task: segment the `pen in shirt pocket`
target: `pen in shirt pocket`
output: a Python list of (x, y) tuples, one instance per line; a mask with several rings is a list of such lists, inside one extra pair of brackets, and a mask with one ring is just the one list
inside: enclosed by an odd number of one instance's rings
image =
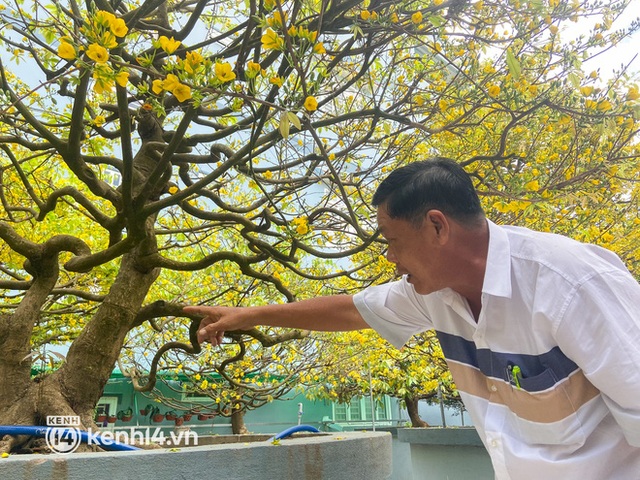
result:
[(509, 368), (509, 377), (510, 383), (514, 385), (519, 389), (521, 389), (521, 385), (520, 382), (522, 378), (521, 368), (517, 365), (510, 365)]

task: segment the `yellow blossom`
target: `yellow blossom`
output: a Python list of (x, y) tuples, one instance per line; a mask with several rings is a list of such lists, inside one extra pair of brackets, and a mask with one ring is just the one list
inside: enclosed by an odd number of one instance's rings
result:
[(283, 87), (282, 86), (284, 82), (283, 78), (279, 76), (274, 76), (269, 79), (269, 81), (270, 83), (279, 87)]
[(495, 85), (490, 85), (488, 88), (488, 92), (489, 96), (494, 97), (498, 96), (501, 90), (499, 86)]
[(261, 68), (260, 64), (252, 61), (247, 62), (246, 72), (246, 76), (249, 78), (255, 78), (261, 72)]
[(215, 64), (215, 74), (218, 79), (222, 82), (228, 82), (234, 79), (236, 76), (232, 69), (231, 65), (228, 63), (221, 63), (219, 62)]
[(399, 22), (399, 18), (396, 12), (393, 12), (390, 18), (390, 19), (392, 23), (397, 23)]
[(104, 124), (106, 120), (104, 116), (102, 115), (98, 115), (94, 118), (93, 122), (95, 126), (100, 127)]
[(604, 112), (609, 110), (612, 108), (612, 104), (607, 100), (603, 100), (599, 102), (598, 101), (597, 107), (596, 107), (598, 111)]
[(110, 24), (110, 29), (113, 34), (118, 37), (123, 37), (127, 34), (128, 30), (125, 21), (121, 18), (116, 18)]
[(168, 74), (166, 78), (162, 83), (162, 86), (164, 90), (171, 92), (179, 85), (180, 85), (180, 82), (177, 76), (173, 74)]
[(122, 87), (126, 87), (128, 80), (129, 76), (129, 72), (123, 70), (118, 73), (115, 78), (118, 85)]
[(284, 45), (283, 39), (279, 37), (277, 33), (270, 28), (269, 27), (261, 37), (261, 42), (264, 48), (268, 50), (272, 49), (277, 50), (282, 49)]
[(369, 11), (367, 10), (362, 10), (360, 14), (361, 19), (365, 21), (369, 20), (371, 15)]
[(93, 89), (96, 93), (100, 94), (111, 91), (113, 87), (113, 83), (111, 79), (101, 76), (97, 76), (94, 72), (95, 83)]
[(412, 23), (417, 24), (415, 25), (422, 23), (423, 19), (423, 16), (421, 12), (420, 11), (414, 12), (411, 17), (411, 19)]
[(58, 56), (64, 59), (69, 60), (74, 60), (76, 57), (76, 51), (74, 46), (64, 41), (61, 41), (58, 47)]
[(100, 10), (96, 12), (94, 19), (95, 24), (104, 26), (109, 27), (116, 19), (115, 15), (112, 13), (104, 10)]
[(183, 102), (191, 98), (192, 98), (191, 88), (187, 85), (180, 83), (172, 90), (173, 94), (179, 102)]
[(105, 48), (101, 46), (96, 43), (92, 43), (88, 48), (86, 52), (88, 57), (93, 60), (97, 63), (105, 63), (109, 58), (109, 54)]
[(186, 52), (184, 63), (183, 63), (185, 71), (190, 74), (194, 74), (197, 70), (203, 63), (204, 59), (200, 53), (196, 51)]
[(157, 79), (152, 81), (152, 90), (154, 94), (159, 95), (164, 89), (162, 80)]
[(207, 389), (209, 383), (207, 379), (205, 379), (199, 384), (200, 389), (204, 390)]
[(315, 97), (311, 96), (307, 96), (304, 102), (304, 107), (307, 111), (311, 112), (316, 110), (318, 106), (318, 103)]
[(168, 193), (172, 195), (173, 195), (179, 191), (178, 187), (174, 185), (173, 184), (170, 188), (169, 186)]
[(525, 184), (525, 188), (530, 191), (537, 191), (541, 188), (540, 187), (538, 180), (533, 180), (531, 181), (530, 181)]
[(584, 96), (588, 96), (592, 94), (594, 90), (594, 87), (592, 86), (582, 86), (580, 89), (581, 94)]
[(163, 35), (159, 37), (158, 41), (160, 46), (167, 54), (171, 54), (175, 52), (178, 48), (180, 46), (181, 42), (174, 39), (173, 37), (169, 38)]
[(326, 50), (322, 42), (319, 42), (315, 44), (313, 48), (313, 52), (317, 54), (322, 54), (326, 53)]
[(277, 28), (281, 28), (286, 23), (287, 19), (287, 14), (288, 13), (284, 12), (284, 15), (281, 15), (280, 11), (275, 11), (273, 14), (272, 18), (268, 19), (267, 22), (268, 25)]
[(101, 36), (100, 37), (99, 43), (104, 47), (108, 49), (112, 49), (116, 47), (118, 44), (115, 35), (110, 32), (103, 32)]
[(640, 98), (640, 94), (639, 89), (637, 85), (630, 87), (625, 97), (625, 100), (630, 101), (636, 100)]

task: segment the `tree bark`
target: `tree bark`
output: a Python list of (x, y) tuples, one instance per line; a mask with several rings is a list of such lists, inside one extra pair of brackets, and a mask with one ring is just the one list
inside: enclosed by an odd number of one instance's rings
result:
[(423, 420), (421, 418), (418, 412), (418, 405), (419, 399), (414, 398), (410, 397), (405, 397), (404, 399), (409, 417), (411, 421), (412, 427), (429, 427), (429, 424)]

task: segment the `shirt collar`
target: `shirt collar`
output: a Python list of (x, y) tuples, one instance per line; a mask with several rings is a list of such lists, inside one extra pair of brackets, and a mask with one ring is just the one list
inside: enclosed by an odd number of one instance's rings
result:
[(511, 260), (509, 240), (506, 231), (489, 220), (487, 220), (489, 231), (489, 245), (482, 291), (487, 294), (495, 296), (510, 298), (512, 293), (511, 278)]

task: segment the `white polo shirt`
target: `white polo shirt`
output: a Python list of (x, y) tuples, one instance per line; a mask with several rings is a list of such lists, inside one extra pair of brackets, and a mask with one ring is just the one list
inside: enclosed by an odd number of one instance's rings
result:
[(537, 232), (517, 227), (502, 227), (488, 221), (490, 237), (487, 264), (482, 293), (482, 308), (476, 324), (465, 298), (450, 289), (420, 296), (406, 280), (368, 288), (354, 296), (355, 305), (367, 323), (399, 349), (415, 333), (434, 328), (462, 399), (491, 457), (497, 479), (526, 480), (556, 479), (569, 480), (640, 480), (640, 286), (614, 253), (593, 245), (583, 244), (561, 236)]

